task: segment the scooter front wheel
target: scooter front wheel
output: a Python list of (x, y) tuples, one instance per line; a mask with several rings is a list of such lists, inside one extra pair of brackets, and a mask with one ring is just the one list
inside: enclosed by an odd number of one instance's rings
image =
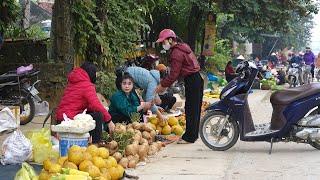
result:
[(218, 151), (224, 151), (234, 146), (234, 145), (237, 141), (239, 137), (239, 127), (238, 123), (230, 118), (231, 117), (228, 118), (226, 114), (216, 111), (212, 111), (214, 112), (208, 112), (202, 119), (200, 123), (200, 128), (199, 130), (201, 139), (206, 146), (213, 150)]

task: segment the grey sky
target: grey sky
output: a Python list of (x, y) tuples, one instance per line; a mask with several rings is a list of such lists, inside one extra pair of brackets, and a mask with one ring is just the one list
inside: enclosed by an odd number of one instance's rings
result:
[(316, 14), (318, 15), (315, 15), (314, 20), (314, 24), (315, 22), (314, 28), (312, 30), (312, 37), (311, 42), (312, 40), (311, 45), (312, 51), (316, 54), (318, 54), (320, 51), (320, 14)]

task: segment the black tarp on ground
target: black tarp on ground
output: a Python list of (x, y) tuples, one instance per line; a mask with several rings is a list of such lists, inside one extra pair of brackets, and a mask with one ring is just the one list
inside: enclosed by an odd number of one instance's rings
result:
[[(0, 180), (14, 180), (15, 175), (18, 171), (19, 170), (21, 169), (21, 164), (13, 165), (5, 165), (5, 166), (0, 164)], [(33, 166), (37, 174), (39, 174), (42, 168), (42, 166), (40, 165), (29, 164), (32, 166)]]

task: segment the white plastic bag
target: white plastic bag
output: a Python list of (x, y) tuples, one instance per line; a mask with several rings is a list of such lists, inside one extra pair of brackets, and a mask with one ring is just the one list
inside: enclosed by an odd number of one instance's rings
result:
[(39, 116), (48, 115), (49, 113), (49, 103), (46, 101), (42, 101), (41, 103), (37, 102), (35, 102), (35, 116)]
[(63, 115), (64, 121), (57, 125), (51, 125), (51, 130), (54, 132), (63, 132), (74, 133), (83, 134), (95, 129), (96, 123), (95, 121), (90, 114), (86, 114), (87, 109), (86, 109), (81, 113), (76, 115), (73, 120), (67, 117), (67, 116), (64, 112)]
[(19, 164), (25, 161), (31, 157), (32, 153), (32, 145), (29, 139), (27, 139), (19, 129), (15, 131), (10, 135), (10, 136), (6, 138), (2, 145), (2, 153), (1, 162), (3, 165), (10, 164)]
[(3, 109), (0, 112), (0, 133), (4, 131), (9, 130), (16, 129), (17, 127), (16, 120), (13, 114), (9, 108), (7, 107)]

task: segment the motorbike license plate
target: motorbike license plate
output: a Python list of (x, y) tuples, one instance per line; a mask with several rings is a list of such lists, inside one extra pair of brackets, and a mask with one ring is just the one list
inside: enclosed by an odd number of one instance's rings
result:
[(40, 93), (38, 91), (35, 87), (31, 88), (33, 87), (29, 87), (28, 89), (30, 93), (34, 96)]

